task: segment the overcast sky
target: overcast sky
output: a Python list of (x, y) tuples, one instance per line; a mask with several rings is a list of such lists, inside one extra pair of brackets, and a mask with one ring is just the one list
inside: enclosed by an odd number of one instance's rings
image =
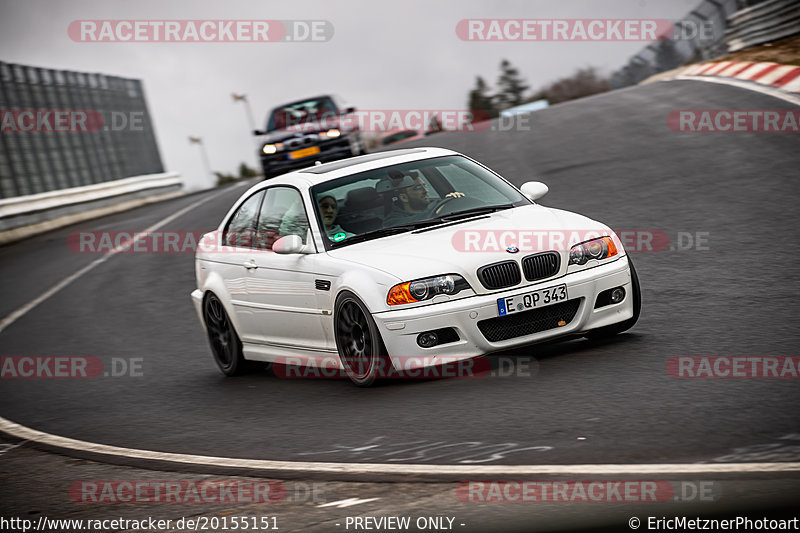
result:
[[(287, 1), (193, 0), (189, 1), (141, 0), (135, 2), (112, 0), (59, 1), (29, 0), (0, 0), (0, 61), (142, 79), (165, 168), (182, 173), (189, 189), (210, 187), (213, 178), (205, 176), (198, 147), (187, 142), (188, 135), (203, 137), (213, 170), (234, 172), (240, 162), (258, 165), (244, 105), (232, 101), (232, 92), (247, 93), (257, 125), (263, 125), (268, 109), (287, 101), (330, 92), (337, 94), (359, 109), (464, 109), (476, 75), (482, 75), (492, 86), (497, 78), (499, 61), (505, 57), (516, 66), (533, 90), (586, 66), (595, 66), (604, 74), (612, 73), (646, 45), (641, 42), (464, 42), (456, 34), (457, 21), (470, 18), (557, 19), (617, 18), (680, 19), (696, 6), (698, 0), (636, 0), (486, 1), (464, 0), (429, 1), (331, 0)], [(107, 43), (73, 42), (67, 30), (71, 21), (88, 19), (117, 20), (235, 19), (254, 20), (328, 20), (336, 33), (330, 41), (318, 43), (189, 43)]]

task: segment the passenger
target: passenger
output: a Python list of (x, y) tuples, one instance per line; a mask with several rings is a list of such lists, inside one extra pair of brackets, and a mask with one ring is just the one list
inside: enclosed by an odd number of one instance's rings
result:
[(347, 231), (337, 224), (336, 220), (338, 213), (338, 203), (334, 196), (329, 194), (324, 194), (318, 198), (318, 203), (327, 235), (331, 240), (340, 241), (346, 238), (354, 236), (355, 234)]

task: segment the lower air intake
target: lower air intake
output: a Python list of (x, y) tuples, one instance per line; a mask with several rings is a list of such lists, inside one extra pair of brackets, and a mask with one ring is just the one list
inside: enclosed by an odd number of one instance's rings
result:
[(579, 308), (581, 299), (577, 298), (538, 309), (531, 310), (500, 317), (479, 321), (478, 327), (487, 340), (491, 342), (496, 342), (524, 336), (559, 327), (560, 322), (568, 324), (573, 320)]

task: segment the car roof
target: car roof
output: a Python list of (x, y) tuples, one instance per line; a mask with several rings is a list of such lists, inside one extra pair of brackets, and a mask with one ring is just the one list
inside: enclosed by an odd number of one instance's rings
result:
[(432, 147), (422, 147), (418, 148), (398, 149), (377, 152), (313, 166), (291, 172), (262, 182), (253, 187), (252, 191), (262, 187), (281, 184), (290, 185), (303, 189), (322, 183), (357, 173), (402, 163), (450, 155), (462, 155), (457, 152), (447, 149)]

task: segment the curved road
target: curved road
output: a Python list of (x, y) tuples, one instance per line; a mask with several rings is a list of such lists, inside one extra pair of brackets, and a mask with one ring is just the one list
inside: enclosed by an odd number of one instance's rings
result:
[[(0, 332), (0, 356), (81, 355), (142, 360), (142, 376), (88, 379), (0, 379), (0, 417), (53, 434), (105, 444), (160, 451), (255, 459), (462, 464), (553, 464), (797, 460), (796, 434), (800, 434), (800, 380), (682, 380), (669, 377), (664, 366), (670, 357), (685, 355), (798, 355), (800, 333), (797, 282), (800, 270), (797, 216), (800, 199), (800, 144), (796, 133), (676, 133), (667, 128), (666, 115), (677, 109), (797, 109), (787, 102), (739, 88), (689, 81), (674, 81), (627, 89), (561, 105), (531, 115), (528, 129), (439, 135), (416, 142), (453, 148), (473, 156), (518, 183), (537, 177), (551, 186), (543, 204), (576, 211), (621, 229), (661, 230), (671, 237), (673, 246), (701, 238), (701, 248), (633, 254), (645, 293), (642, 319), (631, 332), (602, 343), (578, 339), (492, 356), (493, 367), (515, 365), (521, 376), (396, 382), (364, 390), (341, 380), (285, 380), (265, 372), (234, 379), (224, 378), (216, 368), (188, 295), (195, 285), (192, 254), (119, 254), (102, 263)], [(0, 249), (0, 316), (5, 316), (99, 256), (71, 252), (65, 242), (72, 231), (141, 230), (214, 192), (194, 195), (70, 227)], [(161, 229), (203, 231), (214, 227), (243, 188), (229, 188)]]

